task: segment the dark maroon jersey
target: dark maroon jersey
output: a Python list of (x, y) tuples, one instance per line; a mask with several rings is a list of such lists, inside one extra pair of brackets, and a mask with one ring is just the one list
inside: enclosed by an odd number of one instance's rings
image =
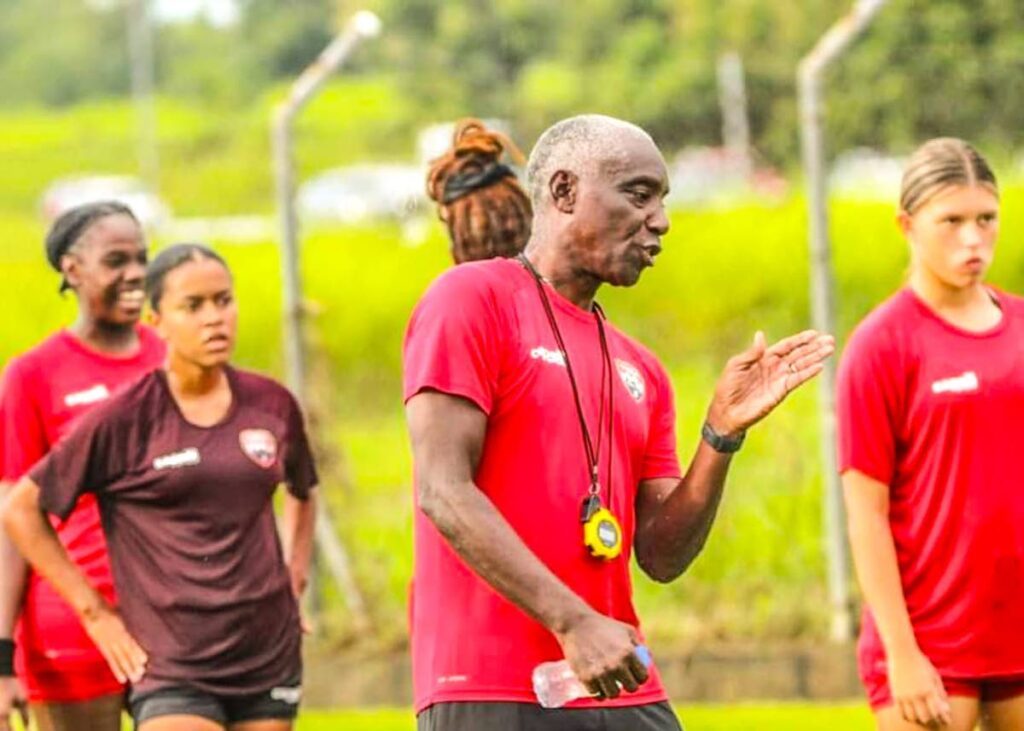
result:
[(209, 692), (230, 695), (261, 693), (294, 679), (301, 671), (299, 614), (282, 553), (271, 503), (276, 487), (283, 481), (292, 495), (304, 500), (318, 481), (298, 405), (286, 389), (268, 378), (227, 368), (233, 400), (228, 413), (217, 425), (202, 428), (186, 421), (172, 396), (162, 369), (150, 373), (120, 395), (87, 414), (68, 436), (28, 474), (41, 487), (40, 507), (64, 519), (83, 493), (96, 493), (108, 543), (120, 610), (126, 625), (150, 656), (145, 676), (136, 686), (140, 692), (185, 683)]

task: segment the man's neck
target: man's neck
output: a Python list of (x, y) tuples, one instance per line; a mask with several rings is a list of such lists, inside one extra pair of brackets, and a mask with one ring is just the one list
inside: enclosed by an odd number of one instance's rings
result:
[(592, 311), (593, 301), (601, 281), (592, 275), (575, 268), (570, 258), (555, 242), (539, 240), (535, 237), (529, 241), (524, 253), (540, 276), (546, 281), (560, 294), (578, 307), (588, 312)]
[(138, 347), (138, 334), (135, 324), (115, 325), (92, 319), (81, 313), (70, 330), (79, 340), (92, 349), (105, 353), (121, 355), (132, 352)]

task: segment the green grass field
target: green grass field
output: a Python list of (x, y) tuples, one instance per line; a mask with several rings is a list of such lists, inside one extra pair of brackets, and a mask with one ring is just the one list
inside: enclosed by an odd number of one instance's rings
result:
[[(676, 710), (686, 731), (750, 731), (769, 728), (785, 731), (858, 731), (871, 728), (871, 716), (865, 704), (848, 703), (839, 705), (811, 704), (740, 704), (728, 706), (699, 705), (695, 706), (677, 706)], [(354, 710), (332, 712), (310, 711), (303, 713), (297, 726), (298, 731), (410, 731), (416, 727), (410, 712), (395, 710)]]
[[(745, 703), (729, 705), (677, 705), (675, 709), (685, 731), (752, 731), (771, 728), (780, 731), (864, 731), (873, 727), (871, 715), (865, 704), (850, 702), (839, 704), (805, 704), (787, 703), (767, 704)], [(296, 731), (415, 731), (415, 719), (411, 711), (396, 709), (351, 709), (330, 711), (320, 710), (303, 710), (295, 726)], [(130, 731), (132, 722), (126, 717), (122, 724), (124, 731)]]

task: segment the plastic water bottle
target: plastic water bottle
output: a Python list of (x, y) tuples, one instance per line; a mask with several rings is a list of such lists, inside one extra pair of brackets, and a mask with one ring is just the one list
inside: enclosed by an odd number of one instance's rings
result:
[[(544, 662), (536, 666), (532, 674), (533, 689), (541, 706), (545, 708), (559, 708), (574, 700), (592, 695), (571, 669), (568, 660)], [(638, 645), (634, 651), (639, 660), (648, 668), (652, 665), (651, 654), (646, 646)]]

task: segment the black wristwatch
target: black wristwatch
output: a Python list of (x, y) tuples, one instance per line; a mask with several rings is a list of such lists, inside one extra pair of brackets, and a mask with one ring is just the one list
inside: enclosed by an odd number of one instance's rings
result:
[(745, 432), (741, 432), (738, 437), (730, 437), (719, 434), (705, 421), (702, 428), (701, 435), (704, 441), (716, 451), (720, 453), (734, 453), (740, 449), (745, 438)]

